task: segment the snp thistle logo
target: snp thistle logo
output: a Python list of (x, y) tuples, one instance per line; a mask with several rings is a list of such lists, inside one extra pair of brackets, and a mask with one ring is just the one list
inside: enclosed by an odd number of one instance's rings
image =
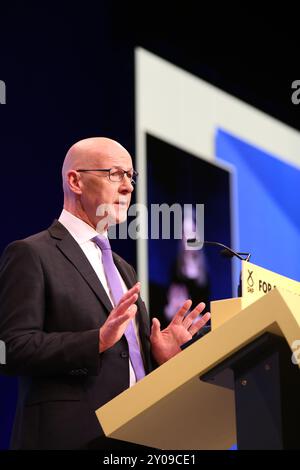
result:
[(4, 81), (0, 80), (0, 104), (6, 104), (6, 85)]
[(0, 366), (2, 363), (2, 365), (6, 364), (6, 347), (4, 341), (1, 341), (0, 339)]
[(300, 365), (300, 340), (295, 340), (292, 344), (291, 349), (292, 347), (293, 353), (291, 357), (292, 363), (296, 365)]
[(253, 293), (254, 291), (254, 287), (253, 289), (254, 283), (254, 281), (252, 276), (253, 274), (253, 269), (251, 272), (248, 268), (247, 288), (248, 292)]

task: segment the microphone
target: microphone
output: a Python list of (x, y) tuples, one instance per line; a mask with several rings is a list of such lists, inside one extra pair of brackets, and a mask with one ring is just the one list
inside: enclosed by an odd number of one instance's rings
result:
[(243, 261), (249, 261), (252, 254), (243, 252), (237, 252), (223, 244), (219, 242), (211, 241), (202, 241), (198, 240), (195, 238), (191, 239), (188, 239), (186, 244), (195, 248), (198, 246), (208, 245), (212, 245), (217, 246), (222, 248), (221, 252), (220, 252), (222, 256), (229, 258), (231, 258), (235, 256), (239, 259)]
[[(198, 240), (195, 238), (191, 239), (188, 239), (186, 244), (196, 248), (197, 246), (202, 247), (204, 244), (209, 245), (217, 246), (222, 248), (221, 253), (222, 256), (229, 258), (231, 258), (235, 256), (239, 259), (247, 262), (250, 260), (251, 254), (249, 253), (241, 252), (237, 252), (223, 244), (219, 242), (211, 241), (202, 241)], [(240, 278), (238, 287), (237, 291), (238, 297), (242, 297), (242, 291), (241, 272), (240, 274)]]

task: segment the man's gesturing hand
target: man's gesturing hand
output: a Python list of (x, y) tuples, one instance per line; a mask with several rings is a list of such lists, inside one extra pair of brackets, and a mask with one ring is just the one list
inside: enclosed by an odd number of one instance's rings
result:
[(157, 318), (153, 318), (151, 334), (150, 338), (153, 355), (158, 364), (162, 364), (181, 351), (180, 346), (192, 338), (192, 336), (202, 328), (210, 318), (210, 313), (208, 312), (198, 319), (197, 318), (205, 308), (205, 304), (202, 302), (197, 305), (191, 312), (187, 314), (192, 304), (191, 300), (187, 300), (177, 312), (168, 326), (168, 327), (161, 331), (160, 328), (160, 323)]
[(126, 329), (128, 324), (135, 315), (137, 311), (137, 306), (134, 305), (138, 298), (138, 294), (140, 290), (140, 283), (138, 282), (126, 293), (123, 295), (118, 304), (111, 312), (99, 331), (99, 351), (100, 353), (111, 347), (120, 340)]

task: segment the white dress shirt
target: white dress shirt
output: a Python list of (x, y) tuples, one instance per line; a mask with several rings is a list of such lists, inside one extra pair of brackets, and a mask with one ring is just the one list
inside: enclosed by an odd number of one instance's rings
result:
[[(101, 250), (96, 243), (92, 241), (92, 238), (99, 235), (99, 233), (92, 227), (85, 222), (64, 209), (63, 210), (58, 220), (69, 232), (78, 244), (88, 259), (111, 301), (112, 305), (114, 305), (113, 297), (110, 290), (109, 284), (106, 277), (102, 260), (102, 254)], [(129, 359), (130, 386), (134, 385), (136, 382), (135, 372)], [(118, 270), (118, 272), (124, 293), (128, 291), (128, 290)], [(134, 324), (136, 333), (140, 344), (137, 326), (135, 318)], [(100, 234), (103, 236), (107, 236), (107, 232)]]

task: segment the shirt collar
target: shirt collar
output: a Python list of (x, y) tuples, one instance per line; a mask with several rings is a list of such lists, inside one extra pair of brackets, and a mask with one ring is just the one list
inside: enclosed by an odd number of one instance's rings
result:
[[(100, 234), (96, 230), (81, 219), (75, 216), (65, 209), (63, 209), (60, 216), (58, 220), (70, 233), (79, 245), (83, 244)], [(100, 235), (107, 237), (107, 232), (103, 233)]]

